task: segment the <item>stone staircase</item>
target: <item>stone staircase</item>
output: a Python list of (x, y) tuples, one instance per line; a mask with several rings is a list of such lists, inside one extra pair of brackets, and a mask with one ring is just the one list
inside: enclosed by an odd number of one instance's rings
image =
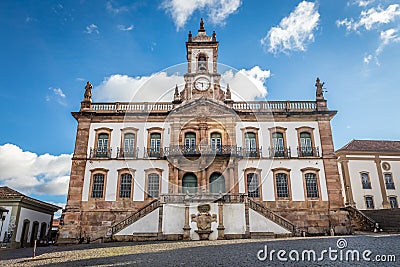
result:
[(150, 202), (146, 205), (139, 209), (131, 215), (119, 222), (114, 224), (111, 228), (111, 237), (112, 237), (117, 233), (132, 224), (150, 213), (160, 207), (160, 202), (158, 199), (154, 199), (154, 200)]
[(369, 210), (363, 210), (362, 212), (379, 224), (380, 228), (385, 232), (394, 233), (400, 233), (400, 209), (396, 208), (398, 209), (391, 209)]
[(347, 206), (341, 209), (344, 210), (348, 211), (352, 228), (357, 231), (368, 231), (366, 232), (374, 231), (375, 227), (376, 221), (363, 212), (352, 206)]
[(276, 213), (269, 209), (263, 205), (249, 198), (248, 199), (249, 208), (257, 212), (266, 218), (277, 224), (282, 227), (291, 232), (290, 236), (293, 236), (298, 234), (297, 232), (297, 228), (293, 223)]

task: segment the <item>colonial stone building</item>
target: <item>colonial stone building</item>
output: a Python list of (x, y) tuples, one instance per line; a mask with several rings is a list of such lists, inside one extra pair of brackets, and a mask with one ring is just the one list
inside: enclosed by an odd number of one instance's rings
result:
[(338, 233), (349, 233), (348, 212), (340, 210), (344, 204), (338, 169), (335, 156), (330, 122), (337, 112), (328, 109), (320, 80), (316, 81), (316, 99), (308, 101), (233, 101), (229, 86), (225, 87), (220, 84), (221, 75), (218, 71), (218, 43), (215, 32), (207, 36), (202, 20), (197, 35), (189, 34), (186, 44), (187, 72), (184, 76), (185, 84), (175, 88), (172, 102), (91, 103), (91, 83), (87, 83), (80, 111), (71, 113), (78, 122), (75, 150), (73, 157), (67, 204), (64, 210), (59, 242), (74, 242), (83, 237), (94, 239), (104, 237), (120, 240), (145, 239), (196, 239), (239, 238), (270, 235), (323, 234), (333, 230)]

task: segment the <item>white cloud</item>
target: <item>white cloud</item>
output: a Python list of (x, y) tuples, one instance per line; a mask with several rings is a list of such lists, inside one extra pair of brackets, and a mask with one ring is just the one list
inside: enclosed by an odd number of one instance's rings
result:
[(127, 6), (117, 6), (117, 4), (113, 1), (108, 1), (106, 4), (106, 10), (111, 13), (115, 14), (119, 14), (120, 13), (129, 11), (129, 7)]
[(22, 193), (27, 194), (35, 193), (36, 194), (61, 195), (66, 195), (68, 190), (69, 174), (71, 166), (71, 155), (63, 154), (56, 156), (48, 154), (38, 155), (28, 151), (24, 151), (16, 145), (10, 144), (5, 144), (0, 147), (0, 184), (6, 185)]
[(365, 62), (363, 63), (369, 64), (370, 60), (371, 61), (373, 57), (370, 53), (369, 55), (365, 56), (363, 60)]
[(221, 80), (221, 84), (224, 88), (228, 83), (232, 94), (232, 98), (237, 101), (249, 100), (253, 100), (257, 98), (264, 98), (267, 94), (267, 88), (265, 87), (265, 83), (266, 79), (270, 77), (270, 70), (262, 70), (258, 65), (249, 70), (243, 69), (235, 73), (231, 69), (222, 74)]
[(355, 4), (356, 4), (360, 7), (365, 7), (373, 3), (374, 2), (376, 1), (374, 0), (355, 0), (354, 3)]
[(49, 91), (53, 92), (51, 94), (47, 94), (45, 98), (46, 101), (48, 102), (55, 101), (59, 103), (61, 105), (65, 106), (67, 105), (65, 101), (66, 100), (66, 96), (62, 90), (61, 88), (54, 88), (50, 87), (49, 90)]
[(161, 72), (146, 76), (130, 77), (126, 75), (115, 74), (109, 77), (105, 78), (101, 85), (93, 89), (94, 99), (104, 101), (171, 101), (173, 97), (173, 91), (176, 85), (182, 87), (184, 81), (183, 76), (177, 74), (169, 75), (165, 72)]
[(383, 31), (381, 31), (380, 36), (380, 44), (376, 51), (376, 54), (379, 55), (383, 50), (383, 48), (389, 44), (394, 43), (400, 42), (399, 30), (393, 28)]
[(122, 31), (130, 31), (134, 29), (134, 26), (133, 25), (127, 26), (121, 25), (117, 25), (117, 28)]
[(192, 14), (197, 10), (205, 10), (208, 14), (208, 18), (212, 23), (217, 24), (224, 24), (227, 17), (231, 14), (237, 11), (241, 4), (241, 0), (164, 0), (161, 5), (161, 6), (173, 19), (177, 29), (178, 30), (184, 26)]
[(371, 9), (361, 11), (358, 21), (351, 17), (350, 19), (346, 18), (342, 20), (337, 20), (336, 23), (338, 27), (343, 26), (345, 27), (347, 31), (358, 31), (358, 29), (363, 27), (366, 30), (370, 30), (376, 27), (381, 25), (390, 23), (396, 20), (400, 15), (400, 4), (393, 4), (384, 9), (380, 6), (369, 8)]
[(91, 24), (87, 26), (85, 31), (87, 34), (91, 34), (94, 33), (98, 34), (100, 33), (97, 25), (93, 24)]
[(288, 53), (290, 51), (305, 51), (308, 43), (314, 41), (314, 32), (317, 28), (320, 16), (316, 4), (312, 2), (302, 1), (289, 16), (282, 19), (279, 25), (270, 29), (268, 33), (261, 41), (262, 46), (270, 52), (276, 54), (280, 52)]
[[(166, 72), (161, 72), (146, 76), (130, 77), (126, 75), (116, 74), (106, 78), (101, 84), (93, 89), (93, 92), (95, 101), (130, 101), (134, 102), (147, 101), (172, 101), (175, 87), (178, 84), (179, 91), (183, 90), (184, 84), (183, 76), (176, 73), (171, 75)], [(265, 81), (270, 75), (270, 71), (261, 69), (260, 67), (256, 66), (249, 70), (243, 69), (239, 71), (228, 70), (222, 74), (221, 85), (224, 89), (228, 82), (232, 93), (232, 97), (236, 96), (235, 100), (243, 99), (252, 100), (257, 97), (264, 98), (268, 91), (264, 85)]]

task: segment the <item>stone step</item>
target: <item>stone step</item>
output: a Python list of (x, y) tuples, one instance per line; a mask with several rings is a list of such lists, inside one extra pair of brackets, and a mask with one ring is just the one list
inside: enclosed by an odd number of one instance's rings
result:
[(262, 239), (275, 238), (275, 233), (273, 232), (250, 232), (250, 235), (251, 239)]

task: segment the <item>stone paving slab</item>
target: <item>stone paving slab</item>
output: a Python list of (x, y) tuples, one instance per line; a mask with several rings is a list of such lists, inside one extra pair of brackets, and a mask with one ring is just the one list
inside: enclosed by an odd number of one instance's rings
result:
[[(134, 242), (95, 244), (86, 244), (57, 247), (39, 247), (37, 251), (37, 258), (31, 259), (32, 248), (0, 251), (0, 266), (140, 266), (266, 266), (399, 266), (400, 258), (400, 235), (364, 235), (362, 236), (327, 237), (309, 238), (298, 238), (258, 240), (251, 239), (206, 241), (156, 242), (150, 242), (142, 243)], [(346, 261), (346, 251), (351, 250), (357, 250), (361, 252), (369, 249), (372, 253), (371, 258), (376, 255), (394, 255), (396, 262), (357, 261)], [(283, 261), (277, 258), (278, 250), (285, 250), (287, 259), (290, 251), (295, 250), (300, 252), (300, 261), (289, 260)], [(322, 251), (330, 249), (338, 251), (336, 260), (330, 260), (326, 253), (321, 261), (317, 261)], [(316, 251), (316, 257), (314, 261), (305, 254), (306, 260), (301, 261), (301, 252), (310, 250)], [(276, 251), (272, 255), (272, 261), (267, 257), (263, 260), (258, 259), (257, 254), (263, 259), (266, 250), (269, 257), (272, 250)], [(347, 246), (339, 248), (339, 240), (345, 242)], [(343, 251), (341, 261), (339, 251)]]

